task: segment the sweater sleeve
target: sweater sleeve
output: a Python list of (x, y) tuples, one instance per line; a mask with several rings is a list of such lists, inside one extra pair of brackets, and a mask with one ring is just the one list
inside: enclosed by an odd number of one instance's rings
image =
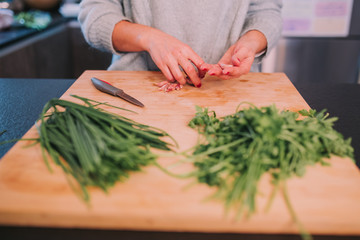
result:
[(80, 10), (79, 14), (78, 19), (80, 23), (83, 34), (87, 42), (92, 46), (98, 49), (105, 51), (109, 51), (112, 53), (116, 53), (112, 43), (112, 33), (114, 28), (117, 23), (123, 20), (132, 21), (126, 17), (124, 12), (123, 5), (122, 1), (118, 0), (83, 0), (80, 5)]
[(265, 53), (260, 55), (256, 57), (255, 62), (260, 62), (265, 55), (275, 46), (281, 35), (282, 27), (282, 18), (281, 16), (282, 0), (251, 0), (244, 26), (242, 33), (243, 34), (251, 30), (257, 30), (261, 32), (265, 35), (267, 42), (267, 48)]

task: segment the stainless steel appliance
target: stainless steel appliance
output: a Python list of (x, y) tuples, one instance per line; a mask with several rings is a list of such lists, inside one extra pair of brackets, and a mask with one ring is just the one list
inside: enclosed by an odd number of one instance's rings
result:
[(306, 36), (285, 36), (281, 38), (276, 49), (270, 55), (265, 61), (263, 65), (263, 70), (271, 72), (285, 72), (293, 82), (312, 83), (360, 83), (359, 68), (360, 70), (360, 0), (353, 0), (349, 30), (349, 35), (342, 37)]

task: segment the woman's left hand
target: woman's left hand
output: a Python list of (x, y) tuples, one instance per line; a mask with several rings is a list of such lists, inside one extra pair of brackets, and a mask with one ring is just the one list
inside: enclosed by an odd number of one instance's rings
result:
[(216, 76), (222, 79), (227, 79), (231, 78), (238, 77), (249, 72), (252, 64), (255, 58), (255, 55), (265, 50), (267, 45), (267, 41), (264, 35), (260, 32), (256, 30), (252, 30), (243, 35), (236, 43), (229, 48), (217, 64), (211, 64), (205, 63), (201, 65), (200, 70), (208, 72), (209, 75)]

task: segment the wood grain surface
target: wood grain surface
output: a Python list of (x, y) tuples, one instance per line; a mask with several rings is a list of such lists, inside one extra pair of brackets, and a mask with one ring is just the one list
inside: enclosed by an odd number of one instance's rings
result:
[[(20, 141), (0, 160), (0, 225), (6, 225), (135, 230), (246, 233), (298, 233), (298, 228), (292, 221), (281, 195), (276, 196), (271, 208), (268, 212), (264, 211), (272, 186), (269, 181), (269, 176), (264, 176), (259, 183), (259, 194), (257, 198), (257, 212), (249, 219), (242, 219), (235, 221), (232, 214), (225, 216), (222, 202), (203, 200), (215, 190), (200, 184), (185, 189), (192, 180), (176, 179), (165, 174), (155, 167), (145, 167), (144, 172), (132, 173), (126, 182), (116, 184), (107, 194), (98, 189), (90, 189), (91, 199), (91, 207), (87, 206), (74, 194), (61, 170), (52, 164), (53, 172), (49, 172), (44, 164), (39, 146), (25, 148), (32, 141)], [(274, 104), (279, 108), (295, 111), (309, 107), (286, 76), (281, 73), (268, 74), (260, 73), (251, 73), (233, 80), (222, 80), (212, 77), (206, 77), (200, 90), (186, 85), (182, 90), (167, 93), (159, 91), (155, 84), (165, 79), (159, 72), (130, 72), (86, 71), (61, 98), (77, 102), (69, 95), (74, 94), (134, 110), (137, 114), (106, 108), (113, 112), (121, 114), (140, 122), (164, 129), (179, 142), (179, 151), (188, 149), (196, 143), (197, 133), (186, 125), (194, 115), (196, 105), (215, 110), (218, 116), (233, 113), (240, 102), (247, 101), (259, 106)], [(300, 220), (311, 234), (342, 235), (360, 235), (360, 172), (351, 160), (334, 157), (329, 160), (331, 167), (317, 166), (308, 167), (304, 178), (293, 178), (288, 181), (288, 188), (291, 201)], [(96, 76), (113, 84), (144, 103), (145, 108), (139, 108), (120, 99), (100, 92), (93, 87), (89, 79)], [(29, 138), (38, 136), (34, 126), (23, 138)], [(164, 166), (170, 164), (174, 159), (163, 157), (158, 160)], [(180, 172), (191, 169), (192, 165), (185, 165), (176, 170)]]

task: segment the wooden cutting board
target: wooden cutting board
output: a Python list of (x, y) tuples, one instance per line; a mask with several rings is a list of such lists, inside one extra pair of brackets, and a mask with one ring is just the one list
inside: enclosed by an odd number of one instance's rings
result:
[[(52, 166), (54, 171), (50, 173), (44, 164), (39, 146), (25, 148), (31, 141), (20, 141), (0, 160), (0, 224), (5, 225), (111, 229), (136, 230), (245, 233), (298, 233), (298, 228), (291, 220), (282, 196), (277, 195), (269, 212), (264, 211), (272, 186), (267, 175), (260, 180), (260, 193), (257, 199), (257, 212), (249, 219), (242, 219), (235, 221), (232, 215), (225, 216), (222, 202), (203, 200), (215, 190), (204, 185), (198, 184), (190, 188), (184, 188), (193, 181), (172, 178), (154, 167), (146, 167), (144, 172), (131, 174), (129, 180), (123, 183), (119, 183), (106, 194), (97, 189), (90, 189), (91, 197), (91, 207), (87, 206), (74, 194), (61, 170), (57, 166)], [(260, 73), (251, 73), (234, 80), (222, 80), (212, 77), (206, 77), (200, 90), (186, 85), (182, 90), (167, 93), (159, 91), (154, 84), (165, 79), (159, 72), (124, 72), (86, 71), (61, 98), (76, 101), (69, 95), (74, 94), (134, 110), (137, 114), (111, 109), (113, 112), (122, 114), (140, 122), (164, 129), (174, 137), (180, 145), (179, 151), (187, 149), (196, 143), (197, 132), (187, 126), (188, 121), (194, 116), (196, 104), (216, 111), (219, 116), (233, 113), (240, 102), (247, 101), (259, 106), (276, 104), (278, 108), (295, 111), (310, 108), (285, 75), (281, 73), (268, 74)], [(351, 160), (332, 157), (330, 167), (316, 166), (308, 167), (306, 176), (302, 178), (293, 178), (287, 182), (291, 201), (300, 220), (308, 231), (314, 234), (345, 235), (360, 235), (360, 176), (359, 171)], [(103, 79), (122, 89), (145, 104), (145, 108), (139, 108), (120, 99), (100, 92), (93, 87), (90, 81), (91, 76)], [(23, 138), (29, 138), (38, 136), (34, 127)], [(168, 158), (160, 158), (160, 163), (165, 166), (173, 160)], [(180, 171), (190, 170), (191, 166), (184, 165)]]

